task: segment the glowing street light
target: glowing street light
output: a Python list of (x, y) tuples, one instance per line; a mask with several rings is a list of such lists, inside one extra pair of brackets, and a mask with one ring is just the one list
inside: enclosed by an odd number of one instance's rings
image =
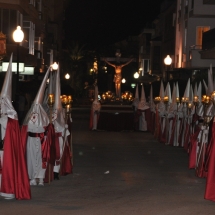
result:
[(24, 34), (23, 31), (22, 31), (20, 26), (17, 26), (17, 28), (13, 33), (13, 39), (17, 44), (17, 81), (16, 79), (17, 83), (16, 83), (17, 85), (16, 87), (18, 91), (19, 79), (19, 43), (21, 43), (22, 42), (24, 38)]
[(171, 65), (172, 61), (172, 57), (171, 59), (170, 55), (167, 55), (165, 59), (164, 60), (165, 65)]
[(71, 76), (67, 73), (65, 76), (65, 80), (66, 78), (68, 80), (70, 77)]
[(139, 77), (139, 73), (137, 72), (135, 72), (134, 77), (136, 79), (140, 78)]
[(126, 79), (124, 77), (122, 80), (123, 85), (126, 81)]
[(58, 65), (55, 61), (52, 65), (52, 69), (55, 70), (59, 69), (58, 68)]

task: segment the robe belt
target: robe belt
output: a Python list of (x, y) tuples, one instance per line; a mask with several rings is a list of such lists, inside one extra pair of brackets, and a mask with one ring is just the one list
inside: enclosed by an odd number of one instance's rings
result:
[(46, 132), (40, 133), (38, 133), (28, 132), (28, 136), (33, 137), (39, 137), (41, 141), (41, 144), (43, 144), (45, 136), (46, 136)]
[(28, 136), (33, 137), (40, 137), (40, 138), (45, 136), (45, 135), (44, 131), (43, 133), (38, 133), (28, 132)]

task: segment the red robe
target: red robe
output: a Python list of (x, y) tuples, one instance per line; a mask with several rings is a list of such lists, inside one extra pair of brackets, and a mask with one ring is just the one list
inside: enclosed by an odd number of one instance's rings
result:
[(204, 199), (215, 201), (215, 123), (213, 120), (211, 135), (209, 142), (209, 144), (207, 150), (206, 168), (207, 174), (206, 187)]
[(65, 143), (65, 146), (62, 158), (61, 164), (60, 175), (64, 175), (71, 174), (73, 169), (73, 164), (71, 160), (72, 159), (73, 159), (72, 149), (70, 148), (71, 146), (70, 147), (70, 142), (72, 135), (71, 133), (72, 129), (72, 123), (69, 118), (68, 118), (67, 122), (69, 131), (70, 131), (70, 135), (68, 135), (67, 140)]
[(189, 168), (191, 169), (196, 167), (197, 151), (197, 138), (201, 130), (198, 126), (198, 131), (197, 129), (193, 135), (192, 134), (190, 138), (189, 153)]
[(26, 160), (24, 152), (24, 148), (22, 144), (21, 143), (21, 137), (20, 132), (19, 125), (18, 121), (10, 118), (8, 118), (7, 126), (4, 141), (4, 150), (3, 163), (2, 174), (1, 189), (1, 193), (10, 194), (14, 194), (16, 199), (20, 200), (23, 199), (30, 199), (31, 197), (30, 187), (28, 175), (27, 170)]

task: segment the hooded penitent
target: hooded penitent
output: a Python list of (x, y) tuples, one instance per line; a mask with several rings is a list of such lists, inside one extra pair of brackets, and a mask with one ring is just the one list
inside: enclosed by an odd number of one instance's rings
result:
[(6, 115), (11, 118), (14, 119), (18, 120), (17, 112), (15, 110), (13, 106), (11, 101), (12, 93), (12, 59), (13, 55), (11, 55), (9, 63), (4, 82), (1, 92), (0, 97), (1, 113), (2, 115)]
[(143, 85), (142, 84), (141, 96), (138, 106), (138, 112), (140, 116), (139, 119), (139, 130), (142, 131), (147, 131), (147, 128), (146, 113), (145, 113), (148, 109), (149, 111), (149, 106), (147, 102), (146, 103), (145, 93)]
[(159, 95), (161, 99), (161, 100), (158, 104), (158, 111), (162, 117), (163, 114), (165, 114), (165, 105), (163, 101), (165, 93), (164, 95), (164, 87), (163, 82), (161, 79), (160, 90)]
[(145, 93), (143, 85), (142, 86), (141, 93), (141, 97), (139, 102), (138, 105), (138, 109), (141, 110), (145, 110), (149, 108), (149, 106), (147, 102), (146, 103)]
[(21, 143), (21, 139), (19, 126), (17, 114), (13, 107), (11, 100), (12, 80), (12, 54), (11, 56), (8, 68), (0, 96), (1, 114), (0, 120), (1, 128), (1, 138), (4, 139), (4, 150), (0, 150), (0, 156), (1, 166), (2, 170), (0, 174), (0, 195), (7, 199), (15, 198), (18, 199), (30, 199), (31, 197), (28, 176), (26, 166), (24, 151)]
[(176, 97), (176, 84), (173, 84), (172, 99), (172, 101), (169, 107), (168, 116), (169, 118), (174, 117), (174, 112), (177, 108)]
[[(63, 106), (62, 108), (62, 103), (60, 98), (61, 94), (60, 73), (59, 65), (58, 64), (58, 69), (55, 75), (52, 77), (54, 81), (53, 82), (55, 83), (53, 89), (55, 96), (54, 110), (52, 116), (52, 120), (54, 125), (55, 131), (55, 136), (56, 156), (56, 160), (54, 168), (54, 173), (60, 173), (59, 172), (61, 168), (62, 175), (71, 173), (72, 169), (71, 165), (71, 161), (70, 157), (66, 156), (71, 153), (66, 153), (69, 151), (68, 136), (70, 134), (67, 123), (65, 120)], [(62, 160), (65, 161), (65, 160), (69, 160), (70, 162), (62, 162)], [(55, 174), (55, 178), (58, 179), (58, 176)]]
[[(46, 163), (50, 158), (50, 153), (49, 148), (50, 142), (50, 138), (44, 136), (51, 134), (50, 130), (46, 133), (47, 126), (49, 125), (49, 118), (46, 112), (42, 106), (43, 99), (47, 80), (49, 75), (50, 67), (46, 73), (36, 96), (32, 104), (30, 109), (27, 114), (23, 123), (22, 133), (23, 139), (23, 145), (26, 146), (27, 161), (27, 165), (30, 182), (31, 185), (37, 185), (36, 179), (39, 178), (39, 185), (43, 185), (43, 180), (45, 176), (46, 167)], [(24, 138), (24, 131), (28, 134), (27, 138)]]
[(101, 107), (101, 105), (99, 101), (98, 100), (98, 87), (96, 84), (95, 89), (94, 100), (92, 104), (91, 110), (90, 121), (90, 129), (95, 130), (97, 129), (98, 118)]
[(132, 104), (136, 109), (138, 108), (139, 98), (139, 94), (138, 83), (136, 86), (135, 97)]
[(201, 101), (202, 101), (202, 85), (200, 81), (197, 91), (197, 95), (199, 100), (199, 104), (198, 102), (196, 109), (196, 114), (201, 117), (203, 116), (204, 111), (204, 107)]

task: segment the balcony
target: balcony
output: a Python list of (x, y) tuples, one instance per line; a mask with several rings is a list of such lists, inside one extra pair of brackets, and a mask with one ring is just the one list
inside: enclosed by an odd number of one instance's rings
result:
[(203, 4), (215, 4), (215, 0), (203, 0)]
[(192, 45), (194, 46), (190, 46), (189, 55), (189, 60), (185, 62), (182, 63), (182, 67), (185, 68), (189, 69), (194, 68), (208, 68), (211, 63), (214, 65), (215, 65), (215, 59), (211, 60), (213, 59), (203, 59), (201, 58), (201, 54), (200, 54), (202, 50), (202, 46), (198, 45)]

